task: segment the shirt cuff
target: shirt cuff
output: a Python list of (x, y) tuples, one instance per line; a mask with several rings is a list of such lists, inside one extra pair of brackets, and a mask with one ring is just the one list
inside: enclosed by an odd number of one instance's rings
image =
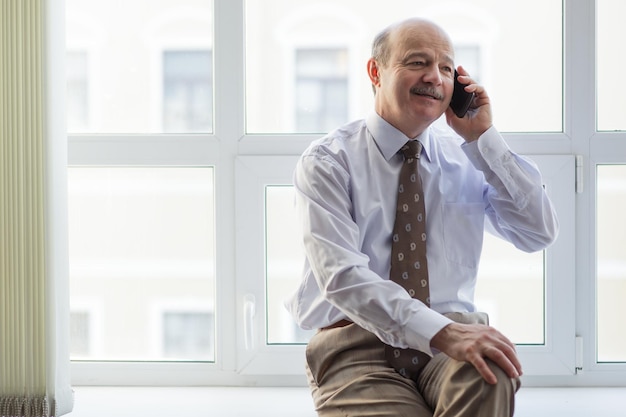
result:
[[(454, 322), (452, 320), (439, 313), (429, 308), (425, 308), (412, 315), (411, 319), (407, 324), (405, 333), (406, 341), (409, 347), (419, 350), (431, 356), (436, 353), (430, 346), (431, 339), (446, 326)], [(418, 333), (413, 329), (419, 329)]]
[(494, 126), (492, 126), (480, 136), (478, 140), (471, 142), (462, 144), (461, 147), (475, 167), (482, 171), (489, 170), (489, 166), (495, 161), (501, 158), (506, 153), (511, 151), (509, 147), (501, 135)]

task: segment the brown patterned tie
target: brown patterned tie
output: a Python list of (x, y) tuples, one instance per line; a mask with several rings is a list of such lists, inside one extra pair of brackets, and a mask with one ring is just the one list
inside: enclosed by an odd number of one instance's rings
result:
[[(410, 140), (401, 149), (405, 159), (400, 174), (397, 205), (393, 234), (390, 279), (405, 288), (411, 296), (430, 306), (430, 301), (426, 251), (426, 245), (425, 210), (422, 186), (418, 171), (420, 154), (422, 146), (418, 140)], [(399, 373), (408, 378), (415, 379), (431, 357), (420, 351), (412, 349), (403, 349), (386, 346), (386, 356), (389, 362)]]

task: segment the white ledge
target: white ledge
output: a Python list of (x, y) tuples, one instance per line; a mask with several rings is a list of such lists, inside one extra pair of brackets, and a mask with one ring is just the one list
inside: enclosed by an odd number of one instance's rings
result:
[[(224, 417), (234, 416), (241, 417), (249, 416), (262, 417), (316, 417), (308, 388), (213, 387), (75, 387), (75, 410), (68, 415), (72, 417), (134, 417), (141, 416), (162, 417), (197, 415), (206, 415)], [(624, 417), (623, 399), (626, 395), (626, 387), (560, 388), (522, 388), (517, 396), (515, 417)]]

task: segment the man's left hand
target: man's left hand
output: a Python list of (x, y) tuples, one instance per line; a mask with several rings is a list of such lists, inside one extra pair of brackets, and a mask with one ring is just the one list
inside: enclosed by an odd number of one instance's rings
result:
[(476, 83), (461, 65), (458, 69), (459, 77), (459, 82), (466, 85), (465, 89), (469, 92), (474, 92), (475, 96), (466, 115), (462, 118), (458, 118), (454, 113), (450, 107), (445, 112), (447, 123), (467, 142), (471, 142), (476, 140), (487, 130), (492, 126), (492, 114), (491, 110), (490, 99), (484, 87)]

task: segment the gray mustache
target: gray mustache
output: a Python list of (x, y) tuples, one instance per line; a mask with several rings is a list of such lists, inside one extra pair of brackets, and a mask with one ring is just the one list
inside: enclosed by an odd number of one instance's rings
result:
[(430, 87), (415, 87), (410, 90), (412, 94), (424, 95), (428, 95), (440, 100), (444, 99), (443, 98), (443, 95), (435, 89)]

